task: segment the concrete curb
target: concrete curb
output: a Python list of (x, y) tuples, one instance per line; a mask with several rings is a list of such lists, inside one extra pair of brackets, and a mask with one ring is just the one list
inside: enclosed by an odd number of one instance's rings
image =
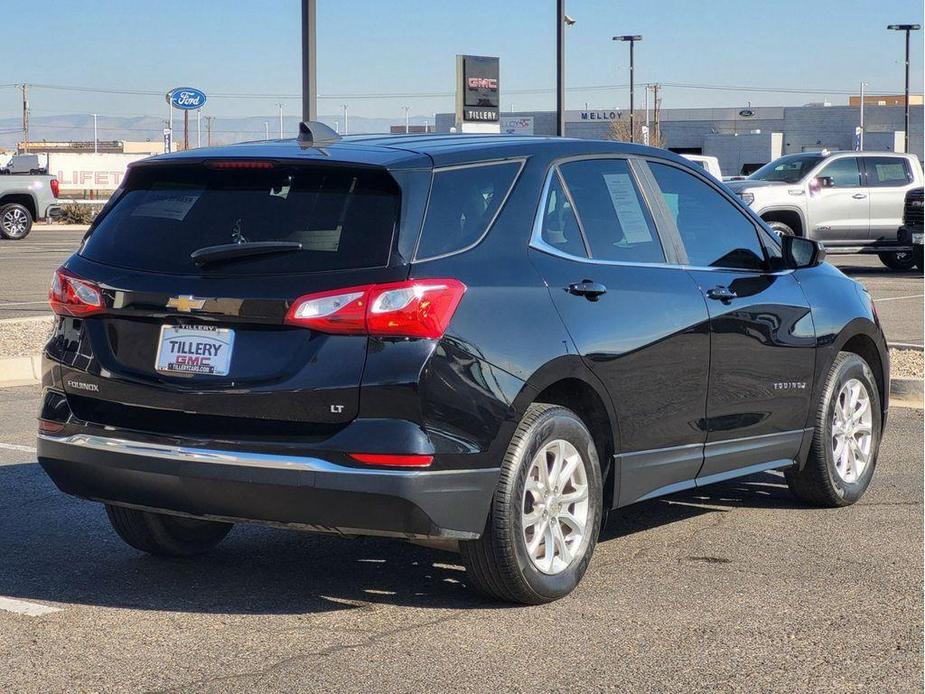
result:
[(21, 385), (27, 385), (39, 383), (41, 379), (41, 355), (31, 355), (33, 356), (16, 357), (0, 359), (0, 387), (7, 387)]

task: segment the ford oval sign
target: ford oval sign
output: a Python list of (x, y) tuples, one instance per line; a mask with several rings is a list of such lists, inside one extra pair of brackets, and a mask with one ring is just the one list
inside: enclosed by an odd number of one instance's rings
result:
[(749, 109), (744, 109), (739, 111), (739, 116), (747, 118), (752, 117), (755, 115), (753, 110)]
[(207, 99), (205, 94), (198, 89), (187, 87), (175, 88), (168, 93), (169, 101), (173, 107), (182, 110), (196, 110), (202, 108), (205, 104)]

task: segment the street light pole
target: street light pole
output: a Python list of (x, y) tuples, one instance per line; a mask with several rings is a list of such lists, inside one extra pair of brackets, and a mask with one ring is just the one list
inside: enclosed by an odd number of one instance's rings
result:
[(922, 27), (917, 24), (896, 24), (887, 26), (888, 30), (905, 31), (905, 83), (904, 102), (905, 106), (904, 119), (904, 152), (908, 154), (909, 146), (909, 90), (910, 54), (910, 32), (918, 30)]
[(558, 137), (563, 137), (565, 133), (565, 33), (566, 24), (565, 0), (557, 0), (557, 49), (556, 104), (557, 120), (556, 133)]
[(98, 139), (97, 118), (97, 114), (91, 114), (93, 118), (94, 128), (94, 154), (98, 154)]
[(342, 109), (343, 107), (344, 121), (344, 133), (345, 135), (349, 134), (348, 123), (348, 117), (347, 113), (348, 109), (348, 105), (343, 103)]
[(630, 62), (629, 66), (630, 88), (630, 142), (635, 143), (635, 125), (634, 102), (634, 43), (640, 41), (644, 38), (640, 35), (623, 35), (619, 36), (614, 36), (612, 40), (630, 43)]
[(863, 151), (864, 149), (865, 122), (864, 121), (865, 97), (865, 87), (868, 83), (863, 81), (860, 84), (860, 112), (859, 127), (860, 129), (858, 147), (859, 151)]
[(278, 103), (279, 117), (279, 136), (281, 140), (284, 136), (283, 111), (283, 107), (282, 103)]
[(317, 82), (316, 57), (317, 53), (316, 28), (316, 0), (302, 0), (302, 120), (308, 122), (317, 120)]
[(405, 122), (405, 134), (408, 134), (410, 132), (409, 117), (409, 106), (402, 106), (404, 112)]

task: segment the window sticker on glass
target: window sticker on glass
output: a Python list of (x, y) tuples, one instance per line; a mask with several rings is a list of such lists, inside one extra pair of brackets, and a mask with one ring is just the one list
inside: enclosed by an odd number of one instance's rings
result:
[(148, 217), (183, 221), (201, 195), (201, 191), (159, 190), (154, 189), (146, 192), (144, 198), (130, 214), (134, 217)]
[(877, 177), (881, 182), (888, 181), (905, 181), (907, 177), (902, 163), (890, 164), (880, 164), (876, 164)]
[(298, 240), (301, 242), (304, 250), (324, 252), (337, 252), (339, 248), (341, 233), (341, 227), (333, 229), (328, 229), (306, 230), (300, 231)]
[(630, 243), (645, 243), (652, 241), (652, 236), (633, 183), (629, 175), (624, 173), (602, 174), (626, 241)]

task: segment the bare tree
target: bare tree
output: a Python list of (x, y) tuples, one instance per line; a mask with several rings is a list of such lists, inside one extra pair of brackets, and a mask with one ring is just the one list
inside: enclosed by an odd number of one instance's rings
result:
[[(631, 141), (630, 134), (630, 125), (628, 116), (624, 118), (621, 116), (610, 122), (608, 137), (611, 140), (627, 142)], [(649, 145), (655, 147), (663, 147), (664, 143), (659, 129), (650, 124), (649, 131)], [(635, 142), (640, 144), (644, 142), (643, 132), (644, 122), (641, 123), (637, 113), (635, 132)]]

